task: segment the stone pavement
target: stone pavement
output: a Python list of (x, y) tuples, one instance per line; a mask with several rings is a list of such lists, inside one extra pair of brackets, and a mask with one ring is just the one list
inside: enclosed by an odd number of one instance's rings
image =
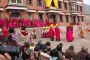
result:
[(89, 32), (87, 37), (83, 39), (78, 37), (77, 33), (74, 33), (74, 41), (72, 42), (67, 42), (66, 39), (66, 34), (61, 34), (61, 41), (57, 42), (58, 41), (50, 41), (51, 40), (48, 38), (40, 38), (40, 36), (36, 39), (32, 39), (35, 44), (40, 40), (42, 40), (43, 43), (46, 43), (48, 41), (52, 42), (51, 43), (51, 47), (54, 48), (58, 45), (56, 44), (63, 43), (63, 51), (65, 51), (70, 45), (74, 45), (75, 46), (75, 50), (76, 52), (80, 51), (82, 46), (85, 45), (88, 47), (88, 51), (90, 54), (90, 34)]

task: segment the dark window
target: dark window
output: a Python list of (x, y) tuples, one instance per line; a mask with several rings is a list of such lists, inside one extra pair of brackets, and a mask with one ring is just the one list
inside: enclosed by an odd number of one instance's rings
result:
[(78, 23), (80, 23), (80, 17), (78, 15)]
[(27, 4), (32, 5), (32, 0), (27, 0)]
[(34, 14), (32, 13), (28, 13), (28, 18), (32, 20), (33, 18), (34, 20)]
[(83, 15), (81, 18), (82, 22), (85, 21), (83, 19)]
[(37, 6), (42, 6), (42, 0), (37, 0)]
[(68, 15), (66, 15), (66, 22), (69, 22)]
[(60, 17), (60, 22), (63, 22), (63, 16), (62, 15), (58, 16)]
[(77, 12), (78, 10), (78, 4), (77, 6)]
[(16, 0), (11, 0), (11, 3), (16, 3)]
[(58, 4), (58, 8), (61, 8), (61, 1), (59, 1)]
[(44, 14), (40, 13), (39, 12), (38, 17), (40, 20), (43, 20), (43, 15)]
[(0, 19), (1, 17), (1, 11), (0, 13)]
[(17, 0), (17, 3), (22, 3), (22, 1), (21, 0)]
[(67, 3), (65, 1), (64, 6), (64, 7), (67, 11)]
[(82, 12), (82, 6), (80, 6), (80, 12)]

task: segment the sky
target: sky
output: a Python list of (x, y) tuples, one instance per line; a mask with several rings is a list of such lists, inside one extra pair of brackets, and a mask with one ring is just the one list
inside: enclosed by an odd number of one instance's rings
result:
[(83, 0), (85, 4), (86, 4), (90, 5), (90, 0)]

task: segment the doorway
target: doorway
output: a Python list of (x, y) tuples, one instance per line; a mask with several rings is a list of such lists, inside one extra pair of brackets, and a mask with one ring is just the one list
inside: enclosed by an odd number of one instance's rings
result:
[(76, 24), (76, 16), (73, 16), (73, 23)]
[(12, 12), (10, 16), (10, 18), (22, 18), (22, 17), (21, 13), (17, 12)]
[(52, 18), (54, 23), (56, 23), (56, 15), (54, 14), (52, 14)]

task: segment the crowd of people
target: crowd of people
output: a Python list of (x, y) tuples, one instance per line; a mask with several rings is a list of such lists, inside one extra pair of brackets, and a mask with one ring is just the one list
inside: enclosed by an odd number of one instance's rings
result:
[(28, 28), (33, 27), (40, 27), (44, 26), (49, 25), (52, 23), (47, 21), (44, 22), (43, 20), (33, 19), (34, 20), (27, 19), (21, 18), (23, 19), (15, 18), (0, 18), (0, 28), (3, 28), (4, 26), (8, 28), (12, 27), (17, 28), (19, 28), (24, 25), (25, 26)]
[[(32, 39), (36, 39), (37, 38), (36, 31), (37, 33), (37, 29), (35, 27), (33, 30), (31, 34), (30, 35), (30, 31), (29, 33), (26, 28), (30, 27), (31, 26), (45, 26), (43, 23), (40, 25), (40, 21), (38, 22), (35, 22), (38, 20), (35, 20), (35, 21), (20, 19), (21, 20), (15, 19), (4, 19), (6, 20), (0, 19), (0, 28), (3, 28), (1, 29), (0, 30), (0, 59), (3, 60), (90, 60), (90, 54), (88, 52), (88, 48), (86, 46), (82, 46), (81, 51), (77, 53), (74, 51), (74, 47), (72, 44), (64, 53), (63, 50), (63, 45), (64, 44), (60, 43), (53, 49), (52, 50), (50, 42), (46, 42), (45, 44), (42, 44), (42, 40), (38, 41), (37, 45), (36, 43), (35, 45), (33, 41), (32, 43)], [(51, 24), (50, 27), (46, 26), (46, 27), (43, 27), (42, 31), (41, 32), (41, 38), (50, 38), (51, 41), (55, 41), (53, 40), (59, 41), (61, 40), (60, 33), (61, 35), (61, 31), (59, 27), (58, 28), (58, 24), (57, 23), (53, 29), (53, 24)], [(88, 25), (87, 25), (82, 22), (82, 24), (81, 22), (78, 26), (77, 32), (78, 30), (79, 32), (78, 36), (82, 38), (85, 38), (87, 35), (87, 33), (89, 29), (88, 30)], [(73, 31), (73, 25), (69, 24), (68, 25), (66, 28), (66, 39), (68, 42), (72, 42), (74, 40)], [(21, 28), (17, 30), (14, 29), (17, 28)], [(33, 36), (33, 38), (30, 37)], [(8, 49), (5, 48), (8, 47)], [(14, 53), (16, 52), (17, 54)], [(36, 25), (34, 24), (36, 23)]]
[[(71, 59), (76, 60), (90, 60), (90, 54), (88, 52), (88, 48), (84, 46), (82, 46), (81, 51), (76, 54), (74, 50), (74, 46), (72, 44), (64, 53), (63, 50), (63, 45), (64, 44), (60, 43), (53, 49), (51, 49), (51, 45), (50, 42), (46, 42), (45, 44), (42, 44), (42, 40), (38, 41), (39, 42), (35, 45), (31, 40), (30, 37), (30, 33), (27, 31), (25, 26), (22, 26), (20, 29), (15, 32), (15, 31), (14, 27), (10, 27), (8, 31), (6, 30), (4, 31), (9, 33), (7, 35), (5, 32), (4, 36), (1, 30), (0, 31), (0, 43), (1, 43), (0, 45), (5, 47), (9, 46), (13, 46), (21, 48), (20, 49), (20, 54), (19, 58), (15, 56), (13, 55), (15, 54), (10, 54), (10, 53), (1, 48), (0, 49), (1, 53), (0, 51), (0, 59), (5, 60), (15, 60), (17, 58), (20, 60), (73, 60)], [(60, 29), (58, 28), (58, 24), (56, 24), (55, 32), (56, 30), (55, 34), (54, 32), (54, 31), (52, 27), (54, 25), (51, 25), (48, 32), (50, 33), (49, 39), (50, 38), (52, 42), (54, 37), (54, 35), (52, 38), (52, 35), (56, 34), (55, 35), (57, 36), (56, 40), (60, 41), (58, 40), (60, 40), (60, 35), (59, 35), (59, 39), (57, 34), (61, 34), (60, 33)], [(72, 28), (73, 30), (72, 26), (68, 25), (70, 26), (67, 26), (67, 32), (66, 37), (67, 35), (66, 39), (69, 41), (72, 41), (69, 39), (72, 39), (73, 41), (74, 37), (72, 35), (71, 37), (72, 33), (70, 36), (70, 32), (73, 33)], [(47, 37), (47, 34), (42, 34), (43, 36), (41, 37)], [(4, 50), (3, 54), (2, 51), (2, 50)]]

